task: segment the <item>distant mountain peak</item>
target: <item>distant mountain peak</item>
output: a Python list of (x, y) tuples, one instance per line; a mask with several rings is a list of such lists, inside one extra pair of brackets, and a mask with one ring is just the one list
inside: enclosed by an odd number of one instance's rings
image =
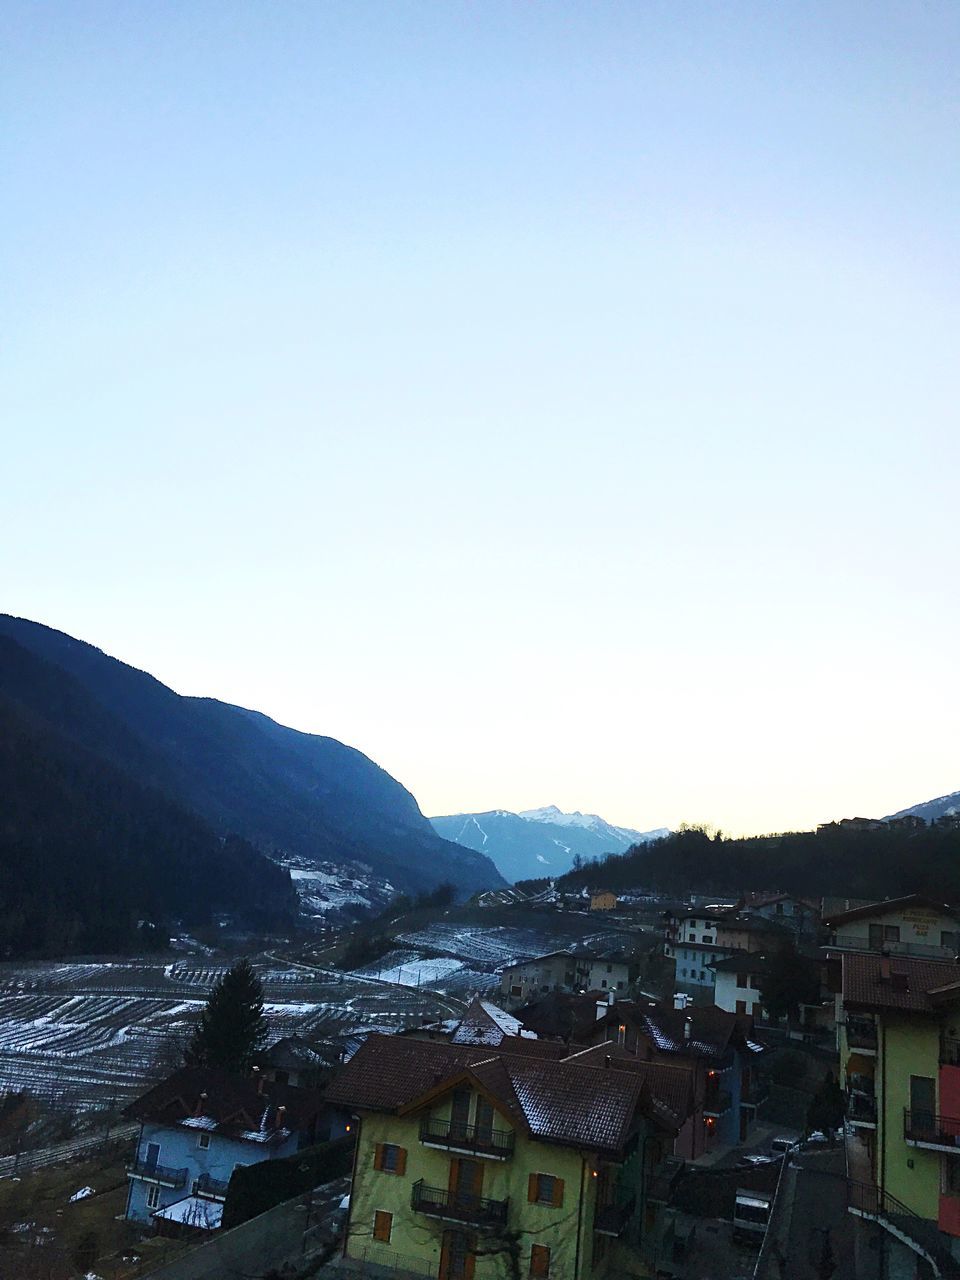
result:
[(543, 807), (516, 812), (499, 809), (478, 813), (449, 815), (430, 819), (434, 828), (445, 838), (487, 855), (509, 881), (562, 874), (570, 869), (575, 857), (587, 859), (610, 853), (622, 853), (633, 845), (647, 843), (670, 833), (666, 827), (644, 832), (611, 824), (600, 816), (575, 810), (567, 812), (551, 804)]

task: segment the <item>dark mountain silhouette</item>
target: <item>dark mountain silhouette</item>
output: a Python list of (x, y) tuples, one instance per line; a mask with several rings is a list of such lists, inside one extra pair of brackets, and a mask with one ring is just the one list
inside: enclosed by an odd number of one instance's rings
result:
[(504, 883), (490, 859), (438, 837), (407, 789), (360, 752), (333, 739), (301, 732), (279, 725), (262, 714), (210, 699), (179, 696), (153, 677), (104, 654), (95, 647), (37, 623), (0, 614), (0, 634), (72, 677), (86, 698), (17, 685), (15, 675), (0, 689), (27, 709), (37, 711), (69, 739), (101, 756), (142, 784), (158, 788), (203, 819), (218, 833), (234, 832), (268, 852), (366, 866), (404, 890), (423, 891), (448, 880), (462, 895)]
[[(290, 925), (296, 914), (296, 898), (288, 873), (238, 837), (221, 838), (207, 824), (155, 788), (142, 783), (56, 726), (60, 723), (87, 724), (90, 736), (136, 755), (137, 744), (65, 673), (0, 635), (0, 954), (7, 956), (106, 952), (164, 945), (169, 923), (177, 918), (192, 926), (207, 923), (215, 910), (229, 911), (250, 928)], [(6, 691), (14, 686), (33, 703), (32, 709)]]

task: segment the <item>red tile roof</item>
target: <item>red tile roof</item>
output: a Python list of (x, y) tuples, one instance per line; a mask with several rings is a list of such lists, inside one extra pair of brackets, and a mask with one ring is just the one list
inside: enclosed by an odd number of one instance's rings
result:
[(326, 1092), (327, 1101), (361, 1110), (396, 1112), (414, 1108), (466, 1073), (488, 1092), (519, 1127), (538, 1140), (618, 1154), (636, 1126), (637, 1116), (645, 1113), (665, 1127), (678, 1127), (681, 1121), (653, 1095), (648, 1074), (637, 1070), (605, 1070), (602, 1066), (549, 1058), (527, 1051), (535, 1042), (522, 1042), (524, 1049), (515, 1053), (505, 1044), (495, 1048), (413, 1040), (375, 1035), (368, 1040)]
[(843, 1002), (846, 1007), (869, 1009), (926, 1012), (934, 1009), (940, 989), (951, 987), (960, 980), (960, 965), (954, 962), (926, 960), (903, 956), (882, 956), (876, 953), (845, 953), (841, 953)]

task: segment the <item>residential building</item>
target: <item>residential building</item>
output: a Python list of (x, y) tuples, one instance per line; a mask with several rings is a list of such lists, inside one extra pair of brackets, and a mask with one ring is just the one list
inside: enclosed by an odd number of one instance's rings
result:
[(768, 968), (767, 954), (763, 952), (744, 952), (712, 962), (712, 966), (715, 976), (714, 1005), (718, 1008), (731, 1013), (756, 1017), (761, 1016), (761, 998), (760, 991), (762, 979)]
[(830, 935), (829, 948), (839, 950), (871, 951), (933, 959), (953, 959), (960, 950), (960, 908), (923, 895), (915, 894), (857, 908), (825, 917), (824, 924)]
[(161, 1229), (213, 1230), (219, 1227), (229, 1179), (236, 1167), (294, 1154), (300, 1147), (343, 1132), (343, 1121), (331, 1119), (332, 1112), (320, 1092), (256, 1079), (238, 1077), (208, 1068), (183, 1067), (128, 1106), (125, 1113), (141, 1122), (134, 1159), (128, 1167), (129, 1186), (125, 1214), (126, 1218)]
[(624, 959), (616, 956), (604, 957), (586, 953), (554, 952), (543, 956), (522, 960), (505, 967), (501, 976), (501, 996), (512, 1009), (550, 991), (587, 991), (591, 990), (625, 992), (629, 984), (630, 974), (629, 966)]
[(607, 890), (593, 890), (590, 896), (590, 911), (607, 911), (616, 910), (618, 903), (617, 895), (611, 891)]
[(584, 1061), (554, 1056), (564, 1047), (523, 1040), (524, 1052), (505, 1042), (495, 1049), (372, 1035), (330, 1088), (329, 1097), (357, 1115), (357, 1150), (343, 1249), (343, 1264), (360, 1268), (379, 1264), (410, 1275), (433, 1275), (445, 1280), (506, 1280), (518, 1274), (569, 1280), (625, 1273), (648, 1274), (639, 1263), (624, 1267), (624, 1250), (641, 1259), (644, 1241), (655, 1228), (657, 1212), (652, 1193), (681, 1121), (669, 1102), (680, 1108), (684, 1082), (640, 1063), (622, 1065), (610, 1054)]
[(631, 1001), (616, 1003), (599, 1022), (591, 1038), (593, 1044), (614, 1043), (644, 1061), (686, 1066), (693, 1072), (694, 1099), (692, 1110), (675, 1143), (674, 1154), (693, 1160), (718, 1147), (734, 1145), (747, 1139), (766, 1089), (758, 1069), (765, 1048), (753, 1032), (752, 1019), (711, 1007), (675, 1008), (663, 1002)]
[(566, 1043), (587, 1044), (598, 1020), (605, 1015), (610, 1007), (608, 994), (599, 992), (578, 993), (563, 991), (552, 991), (517, 1010), (517, 1016), (524, 1030), (533, 1033), (542, 1039), (562, 1041)]
[(326, 1042), (308, 1040), (296, 1034), (278, 1040), (254, 1058), (254, 1072), (262, 1073), (266, 1080), (279, 1084), (286, 1084), (306, 1088), (319, 1088), (327, 1081), (342, 1059), (342, 1052), (338, 1046)]
[(675, 984), (677, 989), (713, 998), (716, 974), (715, 962), (740, 952), (768, 950), (789, 936), (779, 923), (752, 913), (727, 909), (691, 908), (678, 913), (666, 913), (664, 956), (675, 961)]
[(830, 961), (837, 992), (838, 1045), (847, 1100), (847, 1163), (851, 1184), (850, 1211), (878, 1221), (913, 1252), (935, 1261), (951, 1253), (960, 1259), (960, 967), (957, 963), (865, 952), (845, 952)]
[(759, 893), (747, 895), (739, 904), (738, 909), (760, 917), (779, 925), (792, 935), (798, 945), (815, 940), (820, 920), (820, 905), (818, 901), (784, 893), (767, 894)]

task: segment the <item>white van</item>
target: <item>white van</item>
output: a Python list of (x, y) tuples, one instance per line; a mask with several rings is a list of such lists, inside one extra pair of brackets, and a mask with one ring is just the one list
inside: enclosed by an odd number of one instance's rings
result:
[(759, 1247), (762, 1242), (769, 1220), (772, 1201), (772, 1197), (765, 1193), (741, 1188), (736, 1190), (733, 1223), (733, 1231), (734, 1239), (753, 1244)]

